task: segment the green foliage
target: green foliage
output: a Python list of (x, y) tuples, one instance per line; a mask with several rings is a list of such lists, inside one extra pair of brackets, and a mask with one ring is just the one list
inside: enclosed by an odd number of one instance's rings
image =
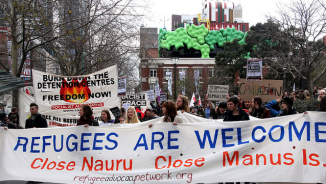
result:
[[(175, 31), (171, 32), (164, 30), (160, 29), (159, 38), (159, 53), (162, 47), (170, 50), (172, 45), (177, 49), (184, 47), (184, 43), (188, 49), (193, 48), (193, 49), (201, 51), (202, 58), (209, 58), (210, 50), (214, 50), (214, 45), (218, 43), (218, 46), (223, 47), (225, 42), (232, 41), (236, 39), (239, 40), (238, 44), (245, 44), (245, 36), (247, 35), (240, 31), (236, 31), (235, 28), (227, 28), (226, 30), (222, 29), (219, 31), (208, 31), (204, 25), (199, 26), (191, 25), (192, 26), (187, 25), (187, 30), (183, 28), (180, 28)], [(249, 57), (248, 53), (245, 53), (246, 57)]]
[(168, 48), (166, 49), (170, 50), (171, 46), (175, 46), (176, 49), (178, 49), (184, 46), (184, 44), (186, 44), (188, 49), (192, 48), (196, 50), (200, 50), (202, 55), (202, 58), (209, 58), (209, 54), (210, 50), (208, 45), (206, 44), (200, 45), (197, 40), (196, 38), (193, 38), (188, 35), (187, 30), (183, 28), (180, 28), (175, 31), (171, 32), (167, 32), (165, 36), (166, 40), (162, 40), (161, 44), (162, 48)]
[(199, 43), (200, 44), (204, 44), (205, 42), (205, 36), (207, 36), (208, 32), (208, 30), (206, 29), (204, 24), (203, 24), (200, 26), (195, 26), (193, 23), (190, 27), (189, 24), (185, 27), (187, 27), (188, 34), (193, 38), (197, 38), (197, 39)]
[(319, 101), (313, 98), (311, 98), (307, 100), (298, 101), (300, 100), (295, 101), (293, 105), (294, 108), (300, 113), (307, 111), (314, 111), (318, 109), (319, 109)]

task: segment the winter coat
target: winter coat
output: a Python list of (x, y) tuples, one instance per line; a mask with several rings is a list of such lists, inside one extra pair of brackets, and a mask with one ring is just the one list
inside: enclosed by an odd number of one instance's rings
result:
[[(232, 111), (228, 110), (224, 113), (224, 121), (239, 121), (250, 120), (249, 117), (249, 115), (240, 108), (238, 106), (239, 115), (235, 116), (232, 115)], [(236, 118), (236, 119), (233, 118), (237, 117)]]
[(32, 120), (32, 116), (34, 115), (30, 116), (27, 120), (26, 118), (25, 126), (25, 129), (36, 127), (34, 128), (47, 128), (48, 126), (46, 119), (43, 118), (41, 114), (40, 115), (39, 113), (35, 115), (35, 120)]

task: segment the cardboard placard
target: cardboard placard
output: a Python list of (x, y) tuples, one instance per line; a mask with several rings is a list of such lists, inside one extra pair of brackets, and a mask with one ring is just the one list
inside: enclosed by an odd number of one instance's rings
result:
[(226, 98), (228, 94), (229, 90), (229, 86), (227, 85), (208, 85), (208, 100), (221, 101), (226, 101)]
[(240, 79), (239, 82), (239, 95), (241, 95), (242, 99), (243, 100), (250, 101), (256, 96), (257, 96), (261, 97), (263, 102), (268, 102), (282, 97), (283, 91), (283, 81), (281, 80), (272, 80), (252, 81), (246, 81), (246, 79)]

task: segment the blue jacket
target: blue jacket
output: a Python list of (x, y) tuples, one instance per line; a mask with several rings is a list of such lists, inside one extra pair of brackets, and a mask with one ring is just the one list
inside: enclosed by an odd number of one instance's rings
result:
[(276, 100), (273, 100), (269, 102), (265, 105), (265, 108), (269, 109), (271, 114), (271, 117), (277, 117), (280, 113), (281, 115), (282, 111), (278, 111), (272, 108), (273, 106), (277, 105), (277, 104)]

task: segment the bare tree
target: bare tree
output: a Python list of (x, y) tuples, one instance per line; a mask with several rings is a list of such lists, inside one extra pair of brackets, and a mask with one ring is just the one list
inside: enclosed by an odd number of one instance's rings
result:
[[(273, 64), (279, 68), (284, 68), (287, 73), (291, 74), (294, 79), (301, 78), (301, 88), (307, 88), (312, 92), (312, 85), (325, 74), (326, 70), (325, 64), (325, 45), (321, 39), (326, 32), (326, 24), (325, 20), (326, 10), (323, 0), (295, 0), (288, 4), (282, 4), (278, 5), (280, 18), (274, 17), (270, 17), (270, 20), (277, 24), (280, 30), (280, 34), (271, 35), (269, 41), (273, 41), (280, 49), (275, 49), (275, 47), (270, 47), (271, 54), (275, 59)], [(323, 69), (317, 73), (316, 72), (321, 66)], [(266, 32), (266, 34), (270, 34), (272, 32)], [(285, 45), (281, 45), (281, 43), (285, 43)]]

